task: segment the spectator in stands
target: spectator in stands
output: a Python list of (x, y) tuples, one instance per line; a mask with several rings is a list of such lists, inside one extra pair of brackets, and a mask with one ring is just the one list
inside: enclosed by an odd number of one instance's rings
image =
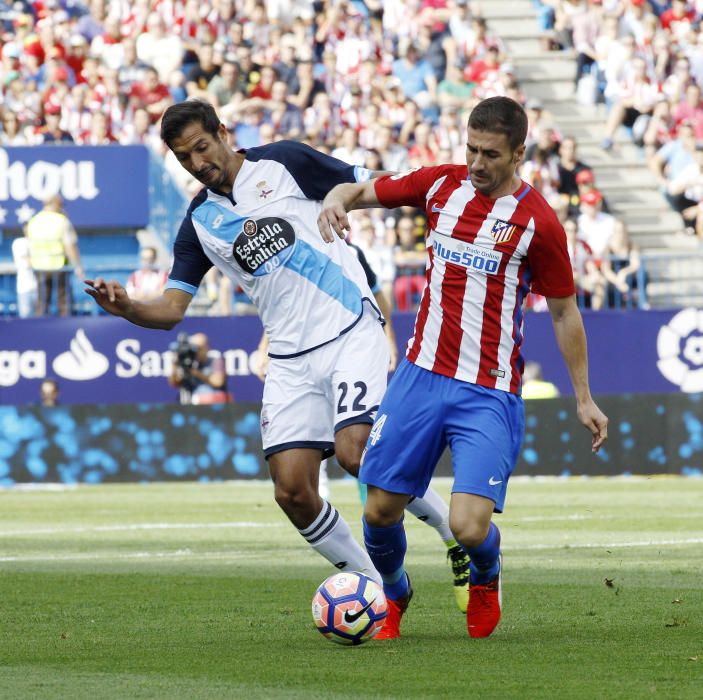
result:
[(69, 132), (61, 128), (61, 117), (62, 115), (61, 106), (51, 103), (46, 106), (44, 112), (44, 124), (36, 131), (36, 142), (45, 144), (56, 143), (73, 143), (74, 139)]
[[(580, 198), (578, 183), (579, 175), (583, 183), (584, 177), (589, 177), (593, 180), (592, 172), (586, 164), (577, 158), (577, 142), (573, 136), (565, 136), (559, 145), (558, 156), (558, 191), (568, 208), (568, 216), (575, 216), (579, 210)], [(588, 172), (588, 175), (581, 175), (582, 172)]]
[(29, 144), (29, 140), (25, 134), (21, 129), (21, 124), (18, 115), (14, 112), (9, 110), (6, 106), (3, 112), (2, 121), (2, 130), (0, 133), (0, 144), (7, 146), (23, 146)]
[(673, 134), (676, 130), (674, 119), (671, 108), (668, 101), (664, 99), (659, 99), (654, 108), (651, 118), (643, 135), (642, 140), (647, 161), (651, 163), (658, 149), (671, 140)]
[(447, 107), (459, 109), (465, 106), (468, 99), (472, 96), (474, 89), (474, 83), (464, 80), (461, 69), (456, 65), (451, 63), (447, 65), (446, 72), (444, 79), (439, 82), (437, 89), (437, 100), (439, 105), (443, 108)]
[(186, 77), (186, 92), (189, 97), (196, 97), (204, 99), (208, 99), (208, 87), (210, 83), (220, 72), (220, 66), (216, 65), (213, 60), (214, 52), (212, 44), (207, 43), (200, 46), (197, 50), (198, 62), (191, 68)]
[(399, 79), (401, 87), (405, 96), (413, 101), (422, 108), (427, 107), (436, 100), (437, 80), (430, 64), (420, 57), (417, 45), (411, 42), (407, 44), (404, 52), (401, 51), (401, 57), (394, 61), (392, 70), (393, 76)]
[(347, 127), (342, 132), (340, 139), (340, 146), (334, 149), (331, 154), (334, 157), (353, 165), (364, 166), (365, 160), (365, 151), (359, 146), (357, 133), (352, 127)]
[(703, 143), (696, 146), (694, 160), (679, 171), (674, 171), (667, 184), (666, 196), (676, 211), (681, 214), (686, 232), (692, 235), (696, 234), (703, 239), (703, 185)]
[(244, 97), (240, 82), (239, 66), (233, 60), (225, 60), (220, 69), (220, 72), (211, 79), (207, 87), (208, 98), (216, 108), (227, 106), (235, 109)]
[(58, 383), (56, 379), (48, 377), (43, 380), (40, 385), (39, 396), (39, 402), (42, 407), (54, 407), (59, 405), (60, 401), (60, 391)]
[(133, 110), (140, 107), (145, 108), (149, 114), (152, 125), (157, 123), (166, 109), (172, 102), (171, 94), (167, 86), (163, 83), (159, 81), (159, 74), (153, 67), (147, 67), (144, 72), (144, 81), (133, 83), (129, 94), (130, 104)]
[(419, 243), (416, 234), (416, 226), (412, 217), (406, 214), (399, 217), (396, 226), (397, 245), (394, 250), (394, 263), (396, 270), (396, 277), (394, 285), (394, 297), (397, 310), (406, 311), (413, 309), (417, 304), (425, 285), (425, 277), (424, 270), (426, 262), (426, 254), (423, 245)]
[(306, 57), (298, 60), (295, 74), (289, 83), (290, 100), (301, 109), (304, 110), (311, 106), (315, 97), (319, 93), (324, 92), (325, 88), (323, 83), (314, 75), (314, 64), (311, 58)]
[(645, 293), (646, 280), (640, 285), (640, 274), (641, 262), (638, 248), (631, 240), (624, 225), (618, 225), (608, 246), (608, 255), (604, 257), (601, 267), (601, 272), (608, 283), (607, 296), (609, 309), (632, 305), (646, 307), (646, 298)]
[(525, 160), (521, 169), (521, 177), (545, 197), (545, 198), (553, 207), (556, 203), (555, 199), (558, 193), (559, 181), (558, 159), (554, 154), (552, 148), (544, 147), (539, 142), (537, 147), (532, 149), (530, 158)]
[(523, 400), (544, 399), (555, 398), (559, 396), (559, 391), (555, 384), (544, 379), (540, 363), (533, 361), (529, 361), (525, 363), (522, 378), (521, 396)]
[(579, 172), (576, 178), (576, 182), (578, 189), (578, 205), (575, 211), (575, 215), (580, 213), (581, 200), (590, 193), (594, 192), (601, 197), (599, 207), (600, 211), (606, 213), (610, 213), (610, 207), (603, 193), (596, 187), (595, 176), (592, 170), (587, 169)]
[(181, 404), (206, 404), (227, 403), (231, 401), (231, 397), (227, 390), (227, 378), (224, 361), (220, 354), (211, 355), (208, 337), (203, 333), (196, 333), (189, 337), (184, 334), (179, 335), (178, 345), (172, 349), (171, 371), (168, 382), (181, 390), (180, 398)]
[(288, 96), (288, 86), (283, 80), (278, 80), (272, 85), (271, 96), (266, 105), (266, 121), (271, 124), (277, 133), (285, 134), (287, 138), (296, 139), (300, 138), (303, 134), (304, 128), (302, 113), (300, 109), (289, 101)]
[(600, 263), (594, 256), (592, 251), (586, 242), (578, 236), (578, 225), (576, 220), (570, 218), (563, 222), (567, 240), (567, 249), (570, 257), (579, 306), (601, 309), (605, 298), (606, 281), (600, 269)]
[(89, 129), (81, 133), (77, 139), (78, 143), (88, 145), (108, 145), (116, 141), (110, 129), (108, 118), (103, 112), (95, 111), (92, 115)]
[(649, 166), (658, 178), (661, 189), (672, 208), (676, 211), (681, 212), (693, 203), (685, 200), (682, 192), (673, 195), (669, 190), (669, 182), (679, 174), (685, 171), (687, 167), (696, 163), (696, 144), (693, 126), (686, 121), (679, 125), (676, 138), (663, 145), (656, 153), (650, 161)]
[(146, 25), (146, 31), (138, 36), (136, 40), (137, 55), (140, 60), (156, 69), (160, 80), (164, 83), (168, 81), (173, 71), (180, 68), (183, 55), (183, 44), (181, 38), (175, 34), (167, 32), (165, 23), (162, 17), (158, 12), (154, 11), (148, 17)]
[(703, 103), (701, 100), (701, 89), (697, 83), (692, 82), (686, 86), (684, 99), (678, 102), (674, 108), (673, 113), (673, 119), (676, 125), (685, 122), (692, 124), (696, 141), (703, 141)]
[(594, 190), (581, 197), (581, 213), (578, 218), (578, 237), (587, 244), (597, 260), (601, 260), (607, 253), (618, 223), (614, 216), (601, 211), (602, 194), (596, 190)]
[(571, 19), (572, 42), (576, 53), (576, 72), (574, 82), (576, 86), (584, 73), (589, 72), (597, 60), (596, 44), (603, 22), (603, 9), (602, 0), (587, 0), (581, 12), (575, 12)]
[(57, 291), (57, 308), (60, 316), (67, 316), (70, 312), (70, 271), (66, 269), (66, 263), (70, 262), (77, 277), (82, 280), (83, 274), (75, 229), (63, 210), (63, 202), (59, 194), (47, 198), (41, 211), (30, 218), (26, 225), (25, 234), (29, 242), (31, 266), (37, 276), (38, 292), (37, 315), (42, 316), (47, 315), (51, 310), (51, 300), (54, 287)]
[(130, 274), (125, 287), (130, 297), (138, 301), (144, 301), (158, 297), (162, 292), (168, 277), (168, 273), (157, 266), (157, 252), (155, 248), (150, 246), (145, 246), (140, 249), (140, 268)]
[(37, 307), (38, 285), (35, 273), (32, 267), (30, 255), (30, 244), (28, 238), (22, 234), (13, 240), (11, 248), (13, 260), (15, 267), (18, 317), (23, 318), (28, 318), (35, 315)]
[(647, 66), (643, 58), (635, 58), (632, 62), (632, 72), (627, 74), (619, 81), (617, 98), (610, 111), (605, 129), (606, 135), (601, 144), (602, 148), (607, 151), (611, 150), (614, 143), (613, 139), (620, 126), (624, 126), (634, 130), (639, 130), (641, 136), (646, 129), (647, 117), (651, 115), (657, 100), (657, 85), (647, 76)]

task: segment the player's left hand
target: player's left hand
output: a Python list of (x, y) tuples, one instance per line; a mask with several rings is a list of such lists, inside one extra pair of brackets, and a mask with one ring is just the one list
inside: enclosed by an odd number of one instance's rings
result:
[(317, 221), (318, 227), (323, 240), (329, 243), (333, 242), (335, 233), (340, 239), (345, 239), (350, 229), (350, 225), (346, 210), (341, 202), (330, 199), (328, 195), (323, 202), (321, 211)]
[(591, 398), (589, 401), (577, 407), (577, 415), (580, 421), (592, 434), (592, 452), (595, 454), (606, 441), (608, 437), (607, 433), (608, 419)]

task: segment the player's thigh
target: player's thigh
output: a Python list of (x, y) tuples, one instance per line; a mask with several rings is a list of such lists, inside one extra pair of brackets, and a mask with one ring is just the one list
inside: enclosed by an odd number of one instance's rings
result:
[(495, 502), (495, 512), (502, 512), (509, 479), (517, 460), (524, 430), (524, 412), (522, 399), (514, 394), (465, 383), (456, 394), (446, 424), (446, 433), (452, 456), (454, 475), (453, 493), (466, 493), (484, 497)]
[(267, 459), (280, 452), (293, 449), (312, 449), (321, 451), (324, 457), (333, 455), (334, 445), (333, 418), (328, 392), (320, 386), (310, 366), (310, 358), (306, 355), (297, 358), (283, 359), (271, 359), (264, 389), (261, 416), (261, 430), (264, 453)]
[(372, 425), (365, 422), (363, 423), (353, 423), (347, 425), (335, 433), (335, 454), (340, 466), (353, 476), (358, 477), (361, 460)]
[(380, 324), (371, 312), (366, 311), (355, 327), (339, 339), (327, 347), (326, 351), (330, 364), (330, 378), (333, 397), (334, 425), (336, 434), (347, 426), (359, 423), (372, 424), (378, 407), (386, 389), (390, 355), (386, 337)]
[(371, 430), (359, 477), (362, 482), (392, 493), (423, 496), (429, 484), (436, 464), (446, 445), (443, 426), (444, 414), (443, 392), (441, 386), (447, 378), (421, 368), (403, 359), (391, 381), (379, 408), (376, 420)]

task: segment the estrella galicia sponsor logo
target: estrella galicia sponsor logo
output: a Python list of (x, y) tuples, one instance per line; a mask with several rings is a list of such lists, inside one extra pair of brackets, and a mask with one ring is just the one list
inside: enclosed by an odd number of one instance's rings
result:
[(435, 234), (433, 240), (434, 257), (466, 268), (471, 271), (487, 274), (496, 274), (502, 257), (500, 253), (473, 245), (444, 235), (440, 241), (439, 236)]
[(95, 350), (83, 329), (79, 329), (70, 343), (70, 349), (55, 358), (52, 365), (54, 372), (61, 377), (68, 380), (81, 381), (96, 379), (106, 373), (109, 367), (109, 361), (107, 357)]
[(261, 276), (271, 273), (286, 262), (292, 253), (296, 239), (294, 230), (290, 223), (283, 219), (276, 217), (268, 217), (257, 220), (249, 219), (244, 222), (242, 231), (236, 238), (233, 245), (233, 255), (235, 259), (244, 270), (256, 276)]

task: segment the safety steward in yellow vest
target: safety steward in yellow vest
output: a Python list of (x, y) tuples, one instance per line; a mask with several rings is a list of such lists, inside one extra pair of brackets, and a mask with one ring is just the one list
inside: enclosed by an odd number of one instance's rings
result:
[(83, 276), (77, 244), (75, 231), (69, 219), (63, 212), (63, 203), (60, 196), (54, 195), (46, 200), (42, 210), (32, 217), (26, 225), (25, 234), (29, 242), (30, 254), (30, 262), (37, 276), (38, 288), (37, 315), (46, 315), (50, 310), (54, 284), (57, 290), (57, 304), (60, 316), (66, 316), (69, 312), (69, 287), (68, 282), (70, 271), (65, 268), (69, 259), (79, 277)]

